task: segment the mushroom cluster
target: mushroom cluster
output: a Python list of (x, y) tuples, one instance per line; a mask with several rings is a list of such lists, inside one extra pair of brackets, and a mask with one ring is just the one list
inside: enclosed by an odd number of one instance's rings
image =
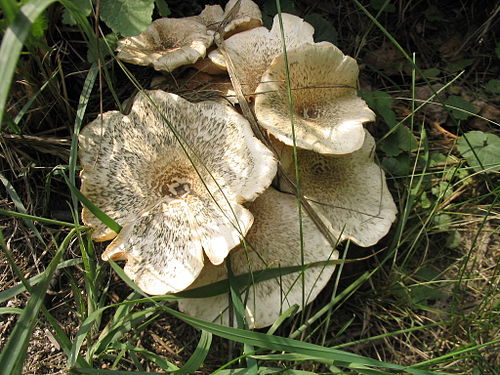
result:
[[(259, 271), (273, 270), (277, 276), (270, 278), (251, 277), (252, 283), (240, 286), (250, 328), (269, 326), (289, 307), (296, 305), (301, 309), (315, 298), (331, 277), (339, 254), (316, 221), (321, 221), (331, 237), (339, 241), (348, 239), (361, 246), (373, 246), (387, 233), (398, 212), (386, 184), (384, 172), (374, 161), (375, 141), (362, 125), (374, 119), (374, 114), (356, 93), (357, 63), (329, 42), (314, 43), (314, 28), (299, 17), (283, 13), (281, 23), (276, 15), (271, 31), (263, 27), (259, 8), (250, 0), (231, 0), (224, 10), (218, 6), (207, 6), (200, 15), (182, 19), (158, 18), (142, 34), (119, 41), (117, 57), (127, 62), (147, 66), (181, 77), (203, 75), (207, 86), (225, 87), (224, 94), (231, 91), (220, 74), (232, 69), (233, 82), (241, 89), (263, 132), (256, 137), (249, 122), (239, 111), (235, 101), (205, 100), (193, 102), (165, 90), (144, 90), (136, 95), (129, 113), (107, 112), (86, 126), (80, 134), (81, 191), (97, 206), (123, 228), (118, 234), (107, 227), (85, 207), (82, 212), (82, 221), (93, 229), (93, 240), (112, 241), (101, 256), (105, 260), (124, 260), (126, 273), (146, 294), (161, 295), (196, 288), (228, 279), (228, 264), (233, 275), (260, 275)], [(206, 320), (229, 324), (233, 322), (228, 295), (179, 299), (179, 310)], [(315, 218), (297, 208), (300, 200), (313, 208)], [(286, 180), (299, 181), (301, 198)]]

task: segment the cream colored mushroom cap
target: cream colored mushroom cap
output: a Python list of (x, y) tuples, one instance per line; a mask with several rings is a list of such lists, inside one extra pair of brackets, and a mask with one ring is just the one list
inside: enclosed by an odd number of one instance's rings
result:
[[(257, 4), (256, 4), (251, 0), (241, 0), (237, 12), (233, 15), (231, 19), (224, 28), (224, 36), (227, 37), (233, 34), (247, 30), (249, 30), (262, 25), (262, 14)], [(225, 7), (224, 16), (229, 16), (233, 7), (234, 7), (239, 0), (229, 0)]]
[[(384, 171), (373, 161), (375, 148), (375, 143), (372, 136), (367, 132), (361, 149), (350, 154), (337, 157), (326, 156), (307, 150), (298, 150), (299, 168), (301, 183), (301, 191), (316, 211), (329, 226), (332, 233), (343, 240), (350, 239), (357, 244), (364, 247), (375, 245), (389, 230), (396, 217), (397, 209), (386, 183)], [(295, 170), (292, 155), (292, 147), (284, 146), (280, 157), (281, 163), (287, 174), (293, 178)], [(280, 184), (283, 190), (287, 189), (286, 184)]]
[[(248, 95), (252, 95), (259, 84), (261, 76), (267, 69), (273, 58), (282, 53), (283, 49), (283, 45), (279, 20), (278, 16), (274, 16), (273, 25), (270, 31), (264, 27), (259, 27), (246, 31), (241, 32), (230, 37), (225, 42), (225, 49), (228, 55), (234, 63), (235, 73), (242, 86), (244, 94)], [(282, 12), (283, 28), (285, 39), (285, 43), (287, 50), (297, 47), (305, 43), (313, 43), (313, 38), (314, 30), (312, 26), (299, 17)], [(209, 53), (208, 57), (218, 66), (222, 69), (227, 69), (227, 61), (221, 52), (217, 49)]]
[(232, 248), (237, 246), (252, 224), (254, 216), (239, 203), (253, 200), (269, 186), (276, 172), (276, 162), (271, 152), (253, 136), (249, 123), (230, 106), (208, 101), (193, 104), (176, 95), (157, 90), (141, 93), (135, 98), (130, 114), (125, 116), (116, 111), (108, 112), (85, 127), (79, 136), (82, 188), (82, 193), (123, 228), (119, 235), (108, 229), (85, 208), (82, 213), (83, 222), (94, 229), (93, 239), (106, 240), (116, 237), (103, 254), (103, 260), (117, 259), (128, 260), (124, 270), (145, 292), (152, 294), (162, 294), (180, 291), (192, 283), (203, 267), (204, 252), (213, 264), (221, 264)]
[(293, 102), (293, 113), (290, 112), (287, 84), (287, 76), (284, 55), (280, 55), (275, 58), (263, 76), (256, 90), (255, 111), (259, 123), (271, 134), (287, 145), (293, 145), (292, 116), (294, 125), (296, 146), (324, 154), (340, 155), (347, 154), (359, 149), (363, 145), (364, 135), (363, 122), (374, 121), (375, 116), (363, 100), (357, 96), (356, 85), (358, 74), (358, 66), (354, 59), (345, 55), (331, 43), (321, 42), (322, 43), (307, 44), (288, 50), (287, 54)]
[(145, 31), (138, 35), (119, 40), (117, 49), (118, 53), (117, 58), (130, 63), (147, 66), (152, 66), (157, 70), (170, 72), (181, 66), (195, 63), (199, 59), (205, 57), (207, 48), (213, 43), (213, 33), (207, 32), (206, 26), (193, 19), (160, 18), (152, 22)]
[(207, 27), (208, 30), (215, 30), (218, 28), (224, 17), (224, 11), (220, 5), (206, 5), (200, 14), (192, 17), (188, 17), (188, 19), (192, 19), (196, 20)]
[[(230, 256), (232, 272), (236, 275), (246, 274), (266, 269), (301, 265), (301, 244), (296, 200), (293, 195), (281, 193), (269, 187), (269, 189), (248, 206), (255, 217), (254, 224), (247, 235), (248, 242), (255, 250), (241, 248), (233, 251)], [(246, 301), (246, 316), (250, 328), (259, 328), (271, 325), (286, 309), (295, 304), (302, 308), (302, 281), (300, 273), (289, 273), (277, 278), (255, 283), (242, 293), (242, 299)], [(227, 294), (208, 298), (179, 300), (179, 309), (194, 317), (227, 325), (229, 324), (228, 304), (229, 298)], [(338, 259), (338, 252), (331, 249), (330, 245), (307, 216), (303, 215), (303, 251), (305, 264), (315, 262)], [(304, 272), (304, 288), (305, 304), (312, 302), (327, 283), (336, 267), (330, 264), (306, 268)], [(194, 288), (227, 279), (226, 265), (215, 266), (207, 265), (190, 288)]]

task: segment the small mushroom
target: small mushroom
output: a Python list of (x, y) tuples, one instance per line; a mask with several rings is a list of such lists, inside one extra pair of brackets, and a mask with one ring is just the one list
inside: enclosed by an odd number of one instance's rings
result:
[(229, 0), (225, 7), (224, 17), (231, 17), (230, 21), (224, 26), (224, 37), (226, 38), (232, 35), (240, 32), (258, 27), (262, 25), (262, 14), (257, 4), (256, 4), (251, 0), (241, 0), (235, 14), (233, 14), (233, 8), (239, 0)]
[(255, 112), (260, 125), (286, 145), (293, 145), (292, 120), (294, 126), (296, 146), (324, 154), (338, 155), (350, 153), (362, 147), (365, 134), (362, 123), (375, 120), (375, 116), (363, 100), (357, 96), (356, 85), (358, 74), (358, 66), (354, 59), (345, 55), (331, 43), (323, 42), (312, 44), (308, 43), (287, 51), (289, 79), (292, 95), (292, 113), (290, 113), (287, 79), (287, 72), (283, 53), (276, 57), (262, 77), (261, 82), (256, 90)]
[(141, 34), (123, 39), (118, 42), (117, 57), (121, 60), (138, 65), (153, 66), (156, 70), (170, 72), (179, 67), (184, 65), (193, 64), (200, 59), (205, 57), (207, 48), (213, 43), (213, 33), (208, 31), (206, 26), (194, 19), (161, 18), (156, 20)]
[(124, 271), (146, 293), (158, 295), (183, 290), (194, 281), (203, 267), (205, 253), (213, 264), (221, 264), (230, 250), (238, 244), (253, 222), (252, 214), (240, 204), (254, 199), (268, 187), (276, 173), (276, 162), (270, 151), (252, 135), (249, 123), (229, 106), (207, 101), (193, 104), (176, 95), (157, 90), (141, 92), (136, 97), (129, 115), (124, 115), (116, 111), (107, 112), (86, 126), (80, 134), (81, 190), (93, 203), (123, 227), (118, 235), (105, 226), (84, 207), (82, 214), (83, 222), (93, 228), (93, 238), (98, 241), (114, 239), (101, 257), (105, 260), (128, 260)]
[[(367, 131), (362, 148), (350, 154), (336, 157), (322, 155), (308, 150), (297, 149), (298, 161), (302, 193), (330, 229), (333, 234), (342, 240), (349, 239), (361, 246), (367, 247), (375, 244), (386, 235), (396, 217), (397, 209), (386, 183), (384, 171), (373, 161), (374, 157), (375, 143), (372, 136)], [(282, 145), (280, 160), (285, 172), (294, 179), (295, 169), (292, 154), (293, 147)], [(287, 191), (287, 185), (282, 182), (280, 187), (283, 191)]]
[[(273, 58), (282, 53), (283, 49), (283, 45), (279, 20), (278, 15), (274, 17), (272, 29), (270, 31), (264, 27), (259, 27), (233, 35), (225, 41), (225, 49), (229, 57), (234, 62), (235, 73), (242, 86), (243, 91), (245, 95), (253, 95), (259, 83), (262, 75), (267, 69)], [(282, 13), (283, 26), (286, 48), (291, 49), (308, 42), (312, 43), (314, 30), (312, 26), (300, 18), (291, 14)], [(210, 52), (208, 56), (214, 63), (222, 69), (227, 69), (227, 63), (222, 53), (218, 49)]]
[[(281, 268), (301, 265), (301, 241), (299, 229), (300, 219), (298, 215), (296, 198), (292, 195), (279, 192), (270, 188), (248, 206), (255, 218), (255, 222), (246, 237), (249, 245), (246, 249), (242, 247), (231, 252), (231, 269), (235, 275), (253, 273), (256, 278), (255, 272), (271, 268)], [(323, 264), (306, 268), (302, 274), (298, 272), (285, 274), (263, 281), (255, 280), (254, 284), (242, 291), (242, 298), (246, 303), (246, 316), (250, 328), (259, 328), (271, 325), (286, 309), (295, 304), (302, 308), (302, 303), (307, 304), (314, 300), (330, 278), (335, 268), (333, 264)], [(228, 305), (229, 301), (228, 294), (208, 298), (179, 300), (179, 309), (192, 316), (206, 320), (228, 325), (229, 321)], [(318, 230), (312, 221), (303, 213), (302, 219), (303, 237), (303, 264), (338, 259), (338, 253), (330, 247), (329, 243)], [(190, 288), (208, 285), (227, 278), (226, 265), (215, 266), (207, 265)]]
[(198, 15), (187, 18), (189, 19), (193, 19), (206, 26), (208, 30), (216, 31), (224, 17), (224, 11), (220, 5), (206, 5), (202, 12)]

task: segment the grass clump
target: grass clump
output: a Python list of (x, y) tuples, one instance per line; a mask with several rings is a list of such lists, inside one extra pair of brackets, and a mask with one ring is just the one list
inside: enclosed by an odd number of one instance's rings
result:
[[(71, 372), (85, 374), (172, 372), (176, 373), (263, 374), (353, 373), (366, 374), (409, 373), (493, 374), (498, 372), (498, 273), (498, 164), (498, 91), (496, 85), (499, 42), (493, 38), (498, 7), (493, 3), (481, 8), (476, 3), (463, 10), (450, 0), (431, 6), (427, 2), (355, 1), (325, 2), (281, 1), (281, 8), (304, 17), (322, 30), (321, 39), (332, 41), (361, 64), (360, 89), (363, 97), (377, 114), (378, 121), (368, 127), (377, 140), (377, 158), (389, 176), (389, 185), (398, 204), (399, 218), (390, 233), (378, 244), (365, 250), (347, 242), (340, 247), (341, 263), (325, 291), (297, 317), (287, 310), (269, 330), (253, 331), (218, 326), (191, 318), (175, 310), (176, 296), (148, 297), (137, 290), (118, 265), (100, 261), (101, 245), (92, 243), (88, 229), (79, 223), (80, 197), (78, 191), (77, 137), (81, 126), (109, 109), (125, 110), (131, 92), (152, 82), (151, 71), (117, 63), (112, 54), (115, 33), (126, 33), (100, 19), (96, 1), (85, 4), (32, 0), (21, 6), (11, 0), (2, 4), (4, 34), (0, 51), (0, 154), (2, 191), (0, 211), (0, 365), (5, 373), (50, 374)], [(202, 2), (149, 2), (157, 6), (141, 20), (165, 12), (166, 3), (174, 15), (188, 16), (198, 12)], [(268, 18), (280, 8), (268, 0), (261, 7)]]

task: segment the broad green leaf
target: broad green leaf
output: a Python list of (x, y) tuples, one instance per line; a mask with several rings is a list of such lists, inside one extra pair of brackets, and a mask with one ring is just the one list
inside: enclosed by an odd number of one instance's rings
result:
[(500, 80), (498, 79), (491, 79), (493, 80), (489, 80), (485, 87), (486, 90), (491, 93), (495, 94), (499, 94), (500, 92)]
[(165, 0), (155, 0), (156, 7), (160, 16), (163, 17), (168, 17), (171, 13), (170, 9), (169, 9), (168, 5)]
[(411, 161), (409, 155), (404, 153), (394, 157), (384, 157), (382, 160), (382, 166), (386, 171), (395, 176), (408, 176), (410, 172), (411, 168)]
[(500, 170), (500, 138), (494, 134), (481, 132), (482, 131), (473, 131), (466, 133), (458, 139), (457, 148), (460, 153), (466, 160), (471, 167), (476, 171), (482, 171), (483, 169), (491, 172)]
[(428, 79), (435, 78), (439, 76), (441, 72), (441, 70), (437, 68), (430, 68), (428, 69), (422, 70), (422, 72), (421, 72), (423, 77)]
[(100, 5), (100, 14), (101, 18), (114, 32), (123, 36), (131, 36), (136, 35), (145, 30), (152, 21), (152, 15), (154, 7), (154, 0), (101, 0)]
[(91, 63), (97, 62), (98, 55), (96, 50), (98, 45), (101, 58), (103, 58), (112, 55), (114, 50), (116, 47), (118, 39), (116, 34), (112, 33), (105, 36), (104, 39), (98, 39), (97, 44), (94, 48), (89, 48), (87, 52), (87, 61)]
[(384, 92), (380, 91), (364, 91), (360, 93), (361, 97), (367, 102), (368, 106), (384, 119), (384, 121), (388, 126), (390, 128), (394, 127), (397, 123), (396, 118), (396, 114), (392, 111), (393, 99), (390, 95)]
[(462, 70), (471, 65), (474, 63), (474, 59), (464, 59), (453, 63), (451, 63), (446, 66), (446, 70), (453, 73), (453, 72), (457, 72)]
[(385, 153), (389, 156), (396, 156), (403, 152), (410, 152), (416, 150), (418, 144), (414, 136), (407, 127), (401, 125), (397, 130), (384, 139), (379, 143), (379, 148)]
[(304, 20), (309, 23), (313, 26), (315, 30), (314, 35), (314, 39), (316, 42), (327, 41), (336, 44), (337, 42), (337, 32), (335, 28), (331, 23), (318, 13), (312, 13), (304, 17)]
[(476, 108), (469, 102), (465, 100), (459, 96), (452, 95), (445, 101), (445, 105), (455, 107), (453, 108), (449, 108), (452, 116), (457, 120), (465, 120), (473, 114), (477, 112)]
[(444, 16), (442, 12), (434, 5), (430, 5), (424, 12), (424, 15), (427, 21), (433, 22), (438, 21), (442, 21), (444, 20)]
[[(90, 15), (92, 10), (92, 0), (72, 0), (72, 2), (75, 6), (75, 11), (78, 11), (82, 16), (86, 17)], [(67, 24), (68, 25), (76, 25), (77, 23), (70, 11), (66, 8), (65, 8), (63, 12), (63, 16), (62, 19), (63, 23)]]

